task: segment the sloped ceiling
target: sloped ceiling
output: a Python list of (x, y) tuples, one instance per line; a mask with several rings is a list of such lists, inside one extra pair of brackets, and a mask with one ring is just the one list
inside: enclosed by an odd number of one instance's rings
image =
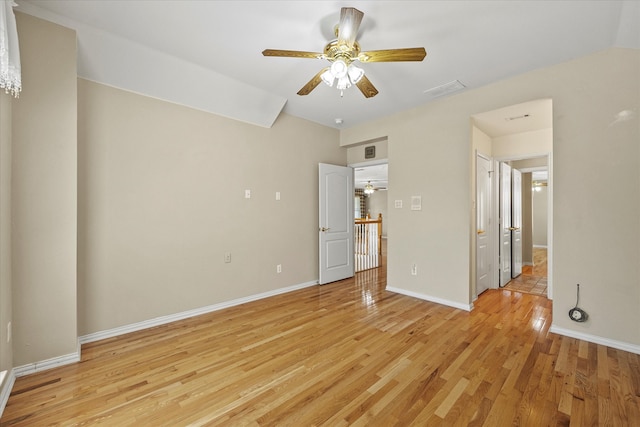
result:
[[(76, 29), (78, 36), (78, 75), (84, 78), (266, 127), (272, 126), (282, 112), (336, 128), (344, 128), (433, 101), (425, 90), (458, 80), (471, 89), (531, 70), (565, 61), (611, 47), (640, 48), (640, 1), (216, 1), (181, 1), (157, 0), (99, 1), (18, 0), (18, 10)], [(364, 50), (425, 46), (428, 55), (422, 63), (362, 63), (368, 77), (381, 93), (368, 100), (354, 87), (346, 91), (342, 99), (338, 90), (321, 84), (308, 96), (299, 96), (295, 93), (326, 64), (325, 60), (263, 57), (261, 53), (265, 48), (313, 51), (321, 52), (339, 19), (340, 7), (358, 7), (365, 15), (357, 38)]]

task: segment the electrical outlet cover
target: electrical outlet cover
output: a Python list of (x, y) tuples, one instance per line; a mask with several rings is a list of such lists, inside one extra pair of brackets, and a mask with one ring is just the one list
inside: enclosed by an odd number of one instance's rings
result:
[(585, 322), (588, 318), (588, 314), (583, 310), (577, 307), (575, 307), (569, 311), (569, 316), (571, 320), (578, 322)]

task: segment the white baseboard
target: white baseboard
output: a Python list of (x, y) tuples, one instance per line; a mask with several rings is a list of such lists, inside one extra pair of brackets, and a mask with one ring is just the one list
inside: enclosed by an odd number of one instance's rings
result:
[(473, 308), (473, 304), (462, 304), (457, 302), (444, 299), (410, 291), (403, 289), (387, 286), (386, 290), (397, 293), (432, 302), (452, 307), (466, 311), (471, 311)]
[(4, 410), (10, 396), (16, 377), (13, 370), (10, 370), (5, 377), (4, 382), (0, 384), (1, 387), (0, 392), (0, 418), (2, 415)]
[(640, 354), (640, 345), (633, 344), (601, 337), (599, 336), (583, 333), (568, 329), (556, 326), (552, 324), (549, 331), (553, 333), (590, 342), (637, 354)]
[(199, 308), (169, 315), (143, 321), (103, 331), (93, 333), (79, 337), (80, 344), (88, 343), (146, 329), (208, 313), (250, 302), (293, 291), (316, 285), (319, 281), (312, 281), (253, 295)]
[(73, 353), (38, 362), (16, 367), (9, 371), (0, 391), (0, 417), (8, 400), (16, 378), (26, 375), (81, 361), (81, 344), (87, 343), (128, 333), (176, 321), (238, 305), (297, 290), (316, 285), (318, 280), (304, 283), (232, 300), (196, 309), (144, 321), (79, 337), (77, 351)]
[(13, 370), (15, 377), (19, 377), (43, 371), (57, 367), (79, 362), (81, 358), (79, 347), (76, 352), (33, 363), (13, 368)]
[(533, 248), (542, 248), (546, 249), (549, 247), (546, 245), (535, 245), (534, 243)]

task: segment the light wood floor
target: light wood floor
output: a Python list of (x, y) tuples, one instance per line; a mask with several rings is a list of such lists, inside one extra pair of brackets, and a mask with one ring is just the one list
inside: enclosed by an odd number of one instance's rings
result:
[(487, 290), (471, 313), (385, 291), (386, 272), (373, 270), (348, 280), (301, 290), (159, 327), (82, 346), (82, 362), (17, 379), (1, 421), (2, 426), (81, 425), (134, 426), (249, 425), (308, 426), (312, 425), (423, 426), (504, 426), (509, 425), (640, 426), (640, 356), (547, 332), (551, 322), (551, 302), (543, 297), (504, 290)]

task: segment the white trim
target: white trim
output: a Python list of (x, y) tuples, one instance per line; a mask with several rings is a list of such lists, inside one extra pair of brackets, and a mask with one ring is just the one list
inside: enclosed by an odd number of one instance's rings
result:
[(317, 280), (274, 290), (196, 309), (157, 318), (83, 336), (78, 338), (78, 344), (76, 352), (38, 362), (16, 367), (9, 371), (0, 391), (0, 417), (8, 400), (16, 378), (61, 366), (81, 362), (81, 345), (87, 343), (136, 331), (211, 312), (257, 300), (317, 285)]
[(228, 301), (195, 309), (169, 315), (159, 317), (107, 330), (93, 333), (79, 337), (80, 344), (88, 343), (150, 328), (208, 313), (250, 302), (317, 285), (318, 280), (304, 283), (249, 296)]
[(7, 374), (0, 390), (0, 418), (2, 415), (4, 410), (10, 396), (16, 378), (13, 368)]
[(81, 361), (80, 352), (78, 349), (76, 352), (61, 356), (17, 367), (13, 369), (16, 378), (58, 367), (78, 362)]
[(536, 244), (532, 245), (534, 249), (535, 248), (542, 248), (546, 249), (549, 247), (546, 245), (534, 245)]
[(594, 335), (584, 333), (556, 326), (552, 324), (549, 331), (553, 333), (590, 342), (610, 347), (640, 355), (640, 345), (637, 345), (625, 342), (610, 339)]
[(388, 286), (387, 285), (386, 290), (397, 293), (436, 303), (443, 305), (449, 306), (455, 308), (466, 311), (471, 311), (473, 308), (473, 304), (464, 304), (436, 297), (402, 289)]
[[(348, 166), (354, 168), (366, 167), (371, 166), (376, 166), (386, 164), (388, 164), (388, 158), (378, 158), (380, 159), (369, 160), (361, 162), (349, 163)], [(353, 147), (349, 147), (347, 148), (351, 148)]]
[[(473, 185), (476, 193), (472, 195), (472, 202), (473, 208), (472, 217), (471, 236), (475, 260), (470, 260), (470, 267), (473, 266), (472, 273), (474, 277), (473, 283), (474, 287), (473, 292), (473, 301), (478, 300), (477, 267), (477, 235), (474, 230), (477, 230), (477, 200), (478, 196), (477, 177), (477, 171), (478, 157), (482, 158), (488, 161), (490, 170), (489, 185), (489, 228), (487, 231), (490, 237), (488, 242), (490, 256), (492, 262), (498, 256), (496, 252), (498, 251), (495, 238), (499, 231), (494, 224), (498, 224), (499, 218), (495, 216), (493, 201), (498, 194), (494, 184), (498, 175), (494, 173), (495, 169), (493, 158), (484, 154), (476, 148), (474, 162), (475, 175), (473, 178)], [(489, 285), (488, 289), (495, 289), (499, 288), (499, 279), (496, 287), (496, 274), (499, 270), (495, 268), (491, 268), (489, 275)], [(470, 280), (470, 287), (473, 285)]]

